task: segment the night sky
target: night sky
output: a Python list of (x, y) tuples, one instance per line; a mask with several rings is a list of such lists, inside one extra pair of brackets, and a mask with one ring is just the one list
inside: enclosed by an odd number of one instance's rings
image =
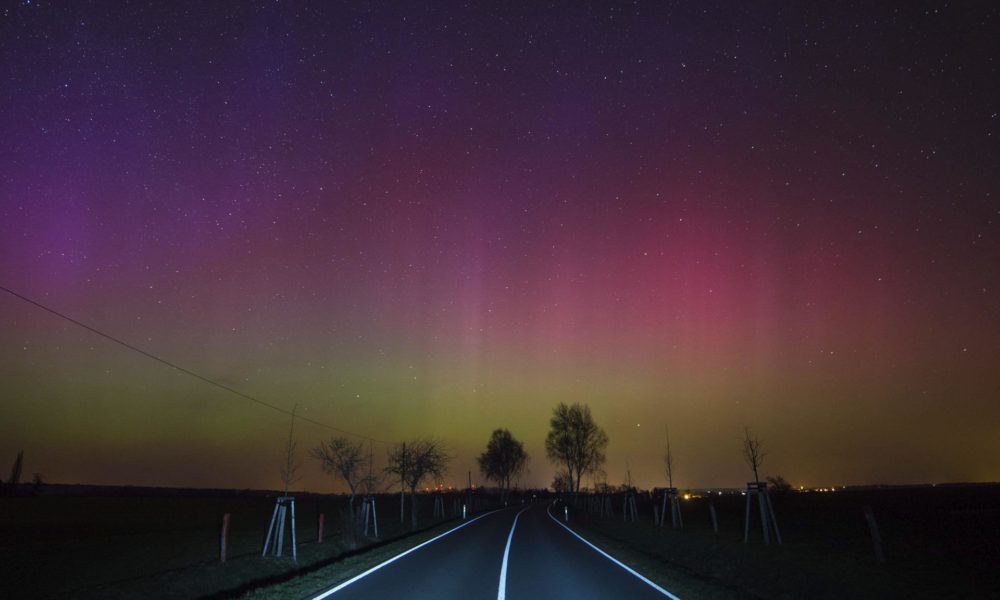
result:
[[(1000, 480), (1000, 12), (995, 3), (870, 2), (804, 3), (509, 3), (51, 2), (27, 0), (0, 8), (0, 285), (248, 395), (339, 428), (391, 442), (422, 436), (440, 437), (455, 455), (448, 483), (463, 483), (493, 429), (507, 426), (533, 456), (523, 484), (548, 485), (554, 472), (543, 451), (549, 415), (557, 402), (586, 402), (609, 436), (607, 480), (661, 486), (664, 425), (669, 425), (679, 486), (741, 486), (750, 476), (739, 451), (743, 426), (751, 426), (770, 450), (762, 471), (801, 485)], [(55, 482), (276, 488), (288, 416), (202, 383), (0, 291), (0, 469), (25, 449), (25, 471)], [(307, 490), (337, 489), (304, 452), (334, 431), (303, 422), (296, 427)]]

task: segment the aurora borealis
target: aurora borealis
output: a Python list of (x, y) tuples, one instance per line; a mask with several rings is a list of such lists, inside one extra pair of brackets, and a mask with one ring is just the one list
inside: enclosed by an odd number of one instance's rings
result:
[[(798, 4), (701, 2), (454, 4), (275, 2), (24, 2), (0, 11), (0, 285), (231, 387), (336, 427), (388, 441), (436, 435), (451, 448), (453, 483), (462, 483), (493, 428), (508, 427), (532, 455), (525, 484), (547, 486), (553, 475), (542, 444), (556, 402), (587, 402), (609, 436), (607, 480), (660, 486), (664, 424), (669, 425), (680, 486), (740, 486), (748, 477), (738, 449), (744, 424), (758, 432), (770, 451), (763, 470), (802, 485), (1000, 480), (1000, 256), (999, 11), (994, 4), (875, 3)], [(0, 292), (0, 462), (25, 449), (25, 467), (50, 481), (220, 487), (275, 487), (287, 418), (164, 367)], [(303, 422), (297, 426), (306, 489), (333, 489), (304, 451), (332, 432)]]

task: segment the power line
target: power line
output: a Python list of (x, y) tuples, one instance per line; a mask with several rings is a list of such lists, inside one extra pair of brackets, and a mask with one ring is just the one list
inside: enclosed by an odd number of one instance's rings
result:
[(190, 376), (205, 383), (285, 415), (344, 434), (391, 446), (390, 442), (338, 428), (310, 418), (295, 414), (290, 411), (242, 392), (185, 368), (86, 324), (8, 288), (0, 285), (1, 290), (23, 301), (65, 320), (128, 349)]

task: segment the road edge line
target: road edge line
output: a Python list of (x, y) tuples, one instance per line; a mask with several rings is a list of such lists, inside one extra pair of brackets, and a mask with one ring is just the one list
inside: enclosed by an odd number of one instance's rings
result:
[(471, 524), (481, 519), (498, 512), (503, 509), (498, 509), (479, 516), (419, 544), (355, 576), (348, 580), (341, 583), (330, 589), (313, 596), (307, 596), (312, 600), (322, 600), (361, 579), (373, 573), (407, 555), (431, 543)]
[(662, 594), (673, 600), (681, 600), (680, 598), (634, 570), (598, 547), (577, 533), (554, 517), (547, 506), (546, 511), (549, 517), (557, 524), (594, 550), (639, 579)]
[(497, 595), (497, 600), (505, 600), (506, 586), (506, 579), (508, 564), (509, 554), (513, 536), (519, 516), (531, 507), (525, 507), (516, 514), (507, 540), (503, 556)]

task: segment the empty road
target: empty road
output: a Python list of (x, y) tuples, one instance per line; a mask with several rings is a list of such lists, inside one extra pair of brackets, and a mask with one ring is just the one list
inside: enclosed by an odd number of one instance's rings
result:
[[(337, 600), (383, 598), (482, 599), (515, 600), (537, 598), (554, 599), (625, 598), (638, 600), (676, 598), (673, 594), (643, 579), (573, 534), (550, 514), (548, 503), (515, 506), (481, 516), (371, 570), (315, 596), (312, 600)], [(552, 512), (562, 518), (561, 505)]]

